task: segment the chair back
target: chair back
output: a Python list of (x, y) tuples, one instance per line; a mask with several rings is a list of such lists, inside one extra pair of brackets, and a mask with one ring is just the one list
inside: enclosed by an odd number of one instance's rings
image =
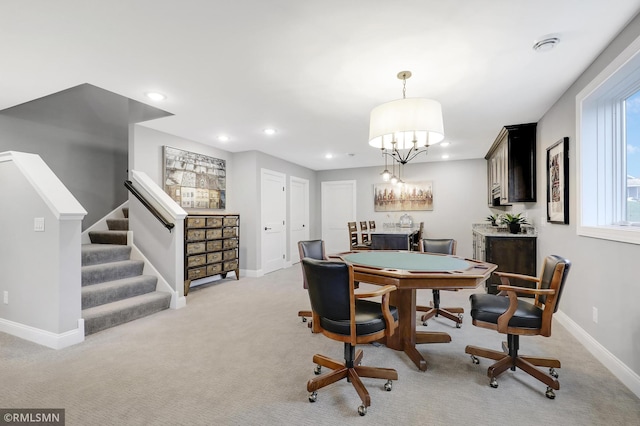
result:
[[(305, 258), (322, 259), (326, 259), (324, 241), (322, 240), (310, 240), (306, 241), (299, 241), (298, 243), (299, 255), (301, 260)], [(306, 276), (303, 272), (303, 286), (306, 290), (308, 287), (307, 281)]]
[(417, 251), (422, 251), (421, 244), (422, 246), (422, 240), (424, 233), (424, 222), (420, 222), (419, 228), (417, 232), (413, 234), (411, 240), (411, 244), (412, 250)]
[(556, 312), (558, 308), (559, 302), (567, 276), (571, 266), (571, 262), (569, 260), (557, 255), (550, 255), (545, 258), (542, 272), (540, 278), (540, 289), (552, 289), (556, 291), (553, 300), (548, 300), (552, 298), (545, 295), (537, 295), (535, 301), (536, 305), (545, 304), (545, 309), (552, 309), (552, 312)]
[(312, 308), (319, 316), (333, 320), (349, 320), (351, 313), (351, 299), (353, 292), (352, 268), (347, 263), (325, 260), (320, 260), (308, 258), (302, 258), (303, 270), (307, 280), (310, 300)]
[(326, 259), (324, 241), (322, 240), (310, 240), (306, 241), (299, 241), (298, 246), (300, 257), (300, 259), (307, 257), (315, 259)]
[(350, 245), (351, 249), (355, 248), (359, 243), (357, 227), (356, 222), (348, 222), (349, 237), (350, 241)]
[(371, 248), (374, 250), (410, 250), (410, 237), (406, 234), (371, 234)]
[(369, 234), (365, 231), (369, 230), (367, 228), (367, 222), (365, 221), (360, 221), (361, 235), (361, 240), (363, 244), (369, 244), (370, 239), (369, 238)]
[(438, 253), (452, 255), (456, 254), (456, 239), (422, 239), (421, 242), (420, 251), (423, 252)]

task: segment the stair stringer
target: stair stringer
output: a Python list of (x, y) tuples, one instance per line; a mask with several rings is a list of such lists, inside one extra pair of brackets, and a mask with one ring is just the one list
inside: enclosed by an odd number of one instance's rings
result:
[[(170, 286), (168, 282), (164, 278), (138, 248), (132, 243), (126, 244), (132, 248), (130, 258), (132, 260), (142, 260), (144, 264), (142, 275), (152, 275), (157, 277), (157, 282), (156, 291), (160, 291), (170, 293), (171, 295), (170, 309), (179, 309), (186, 306), (186, 297), (182, 296)], [(128, 231), (128, 242), (132, 241), (132, 231)]]

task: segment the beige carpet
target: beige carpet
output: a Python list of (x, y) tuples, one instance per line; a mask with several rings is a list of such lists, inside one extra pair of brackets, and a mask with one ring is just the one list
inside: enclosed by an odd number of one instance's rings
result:
[[(428, 329), (449, 331), (452, 343), (418, 346), (430, 365), (427, 372), (420, 372), (402, 352), (365, 344), (363, 364), (395, 368), (400, 376), (390, 393), (383, 390), (383, 380), (363, 379), (373, 399), (365, 418), (356, 413), (361, 400), (346, 380), (319, 391), (317, 403), (307, 402), (306, 381), (313, 376), (312, 356), (316, 352), (341, 359), (344, 346), (323, 336), (313, 334), (296, 316), (298, 310), (308, 308), (308, 298), (301, 286), (300, 264), (259, 278), (229, 279), (191, 289), (186, 309), (170, 310), (89, 336), (83, 344), (56, 351), (0, 333), (0, 408), (66, 408), (66, 425), (336, 425), (340, 424), (409, 425), (636, 425), (640, 424), (640, 401), (556, 322), (552, 338), (521, 337), (521, 353), (557, 356), (564, 366), (559, 370), (561, 387), (554, 401), (544, 397), (545, 386), (520, 371), (503, 373), (496, 390), (489, 387), (486, 375), (487, 359), (475, 366), (463, 349), (469, 343), (498, 349), (502, 339), (497, 333), (471, 326), (467, 313), (461, 330), (442, 319), (431, 320)], [(468, 308), (469, 291), (442, 293), (443, 304)], [(429, 303), (430, 291), (418, 292), (419, 303)]]

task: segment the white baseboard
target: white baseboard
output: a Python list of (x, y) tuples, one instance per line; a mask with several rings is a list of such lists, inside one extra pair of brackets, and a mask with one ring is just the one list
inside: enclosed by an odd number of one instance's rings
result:
[(62, 333), (58, 334), (0, 318), (0, 331), (53, 349), (60, 349), (83, 342), (85, 338), (84, 331), (84, 319), (78, 319), (78, 328)]
[(262, 270), (253, 270), (241, 269), (240, 272), (240, 274), (245, 276), (255, 278), (263, 276)]
[(553, 317), (562, 325), (597, 359), (607, 368), (625, 385), (640, 399), (640, 376), (628, 367), (598, 342), (576, 323), (561, 311), (558, 311)]

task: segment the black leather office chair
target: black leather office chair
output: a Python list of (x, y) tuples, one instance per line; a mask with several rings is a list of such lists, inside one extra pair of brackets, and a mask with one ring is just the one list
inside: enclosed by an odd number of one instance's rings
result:
[[(501, 272), (493, 272), (501, 278), (502, 285), (498, 286), (499, 294), (471, 294), (471, 316), (475, 326), (491, 329), (507, 335), (507, 341), (502, 344), (503, 351), (496, 351), (468, 345), (464, 351), (470, 355), (474, 363), (479, 364), (478, 356), (498, 361), (488, 368), (487, 374), (490, 379), (490, 387), (498, 388), (496, 377), (509, 368), (514, 371), (517, 367), (547, 385), (546, 396), (551, 399), (555, 398), (554, 390), (559, 390), (558, 374), (555, 369), (561, 366), (560, 361), (556, 359), (518, 355), (519, 335), (539, 335), (547, 337), (551, 336), (552, 316), (556, 311), (571, 264), (569, 260), (552, 254), (545, 259), (540, 277)], [(509, 278), (517, 278), (537, 283), (534, 289), (509, 285)], [(518, 294), (535, 295), (534, 303), (518, 299)], [(549, 376), (539, 370), (536, 366), (549, 367)]]
[[(427, 320), (435, 316), (442, 316), (455, 322), (456, 328), (460, 328), (463, 321), (463, 317), (464, 309), (460, 307), (448, 307), (446, 308), (440, 307), (440, 290), (432, 289), (433, 299), (430, 306), (417, 306), (415, 310), (425, 312), (421, 317), (423, 325), (427, 326)], [(425, 252), (452, 255), (456, 255), (456, 240), (452, 239), (421, 239), (419, 246), (419, 251)]]
[[(326, 259), (324, 240), (310, 240), (306, 241), (298, 241), (299, 256), (301, 260), (306, 257), (316, 259)], [(302, 322), (307, 322), (307, 318), (312, 318), (313, 315), (311, 310), (303, 310), (298, 312), (298, 317), (302, 317)], [(308, 290), (308, 285), (304, 273), (303, 274), (303, 288)], [(308, 321), (308, 327), (312, 329), (312, 321)]]
[[(317, 364), (315, 374), (320, 374), (322, 366), (333, 370), (308, 381), (309, 401), (314, 403), (317, 398), (317, 390), (345, 378), (353, 385), (363, 402), (357, 409), (361, 416), (365, 415), (370, 402), (370, 395), (359, 377), (388, 379), (383, 388), (389, 392), (392, 387), (392, 380), (397, 380), (397, 372), (392, 369), (360, 366), (363, 355), (362, 349), (355, 350), (356, 344), (374, 342), (386, 336), (391, 336), (396, 328), (398, 315), (395, 307), (389, 306), (389, 293), (395, 290), (394, 286), (389, 285), (367, 293), (354, 294), (353, 266), (340, 262), (303, 258), (302, 262), (307, 281), (312, 308), (321, 333), (333, 340), (344, 342), (344, 363), (319, 354), (314, 355), (313, 362)], [(382, 296), (381, 304), (363, 299)]]

